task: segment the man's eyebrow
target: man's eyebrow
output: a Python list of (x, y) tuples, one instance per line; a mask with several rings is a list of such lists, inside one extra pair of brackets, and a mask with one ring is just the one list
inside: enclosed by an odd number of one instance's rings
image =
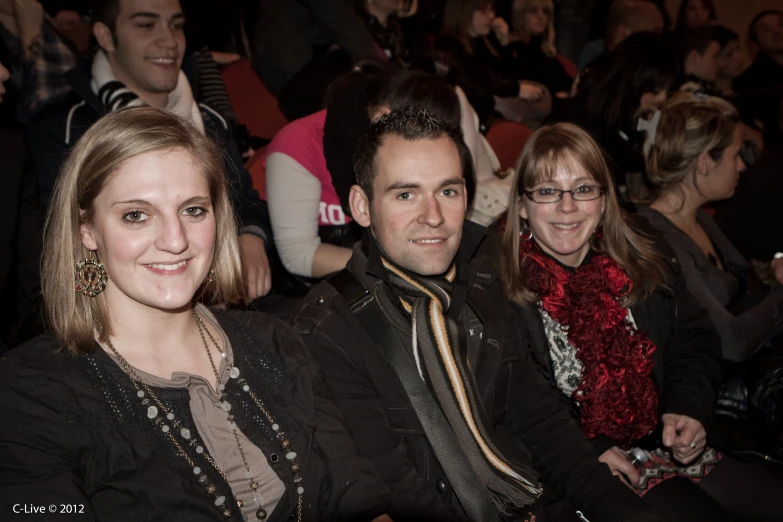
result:
[(160, 15), (156, 13), (150, 12), (137, 12), (132, 14), (129, 18), (129, 19), (142, 18), (154, 18), (159, 19)]
[[(152, 12), (136, 12), (128, 18), (132, 20), (136, 18), (152, 18), (159, 19), (161, 18), (160, 14)], [(179, 20), (185, 18), (184, 12), (180, 12), (171, 16), (171, 20)]]
[(386, 187), (385, 192), (388, 192), (396, 190), (405, 189), (413, 189), (420, 188), (420, 184), (415, 183), (396, 182)]

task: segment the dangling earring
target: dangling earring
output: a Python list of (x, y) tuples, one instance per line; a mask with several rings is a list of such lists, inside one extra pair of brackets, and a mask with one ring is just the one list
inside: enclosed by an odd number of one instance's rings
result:
[(529, 226), (527, 220), (524, 220), (522, 224), (519, 236), (521, 240), (526, 242), (531, 240), (533, 238), (533, 234), (532, 230)]
[(95, 297), (105, 289), (108, 278), (103, 264), (98, 262), (94, 252), (91, 251), (89, 257), (75, 265), (75, 289), (77, 293), (89, 297)]
[(601, 224), (595, 229), (594, 234), (594, 236), (596, 240), (601, 240), (604, 236), (603, 228)]
[(216, 272), (217, 271), (214, 268), (210, 269), (204, 282), (204, 285), (208, 285), (211, 284), (215, 282), (217, 277)]

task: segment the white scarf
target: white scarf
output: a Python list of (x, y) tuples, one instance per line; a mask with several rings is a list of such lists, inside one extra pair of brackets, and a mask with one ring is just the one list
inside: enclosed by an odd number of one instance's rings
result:
[[(107, 111), (112, 112), (123, 107), (144, 105), (144, 102), (136, 95), (115, 78), (105, 52), (102, 50), (96, 53), (91, 67), (92, 79), (91, 83), (93, 92), (100, 98)], [(194, 99), (190, 85), (182, 70), (180, 70), (177, 85), (174, 90), (169, 93), (167, 101), (163, 108), (191, 121), (203, 134), (204, 126), (198, 105)]]

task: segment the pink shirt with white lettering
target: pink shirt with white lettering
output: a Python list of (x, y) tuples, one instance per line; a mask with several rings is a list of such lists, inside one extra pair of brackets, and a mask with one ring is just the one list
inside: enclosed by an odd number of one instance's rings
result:
[[(267, 148), (267, 157), (276, 152), (282, 153), (292, 158), (319, 180), (321, 187), (321, 193), (319, 207), (319, 226), (330, 225), (342, 225), (350, 222), (351, 218), (344, 213), (332, 181), (331, 175), (327, 168), (323, 144), (324, 128), (326, 117), (326, 109), (308, 116), (291, 122), (278, 132)], [(264, 166), (266, 169), (266, 158), (264, 158)]]

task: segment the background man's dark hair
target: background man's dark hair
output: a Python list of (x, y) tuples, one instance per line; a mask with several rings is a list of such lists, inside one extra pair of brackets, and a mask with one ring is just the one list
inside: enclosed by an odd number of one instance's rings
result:
[(398, 110), (394, 110), (375, 121), (359, 140), (354, 157), (354, 168), (357, 182), (369, 199), (373, 200), (373, 183), (377, 173), (377, 157), (378, 151), (386, 136), (395, 136), (406, 141), (435, 140), (445, 135), (455, 144), (460, 156), (463, 176), (466, 180), (475, 178), (472, 156), (463, 139), (462, 131), (459, 127), (448, 124), (432, 112), (417, 106), (405, 106)]
[(716, 42), (720, 44), (721, 40), (721, 35), (718, 29), (713, 26), (705, 26), (691, 29), (680, 37), (679, 44), (679, 50), (681, 59), (684, 63), (690, 52), (695, 50), (700, 55), (704, 55), (711, 43)]
[(107, 26), (114, 33), (116, 27), (116, 23), (120, 10), (120, 0), (91, 0), (90, 5), (90, 10), (92, 17), (95, 22), (100, 22)]

